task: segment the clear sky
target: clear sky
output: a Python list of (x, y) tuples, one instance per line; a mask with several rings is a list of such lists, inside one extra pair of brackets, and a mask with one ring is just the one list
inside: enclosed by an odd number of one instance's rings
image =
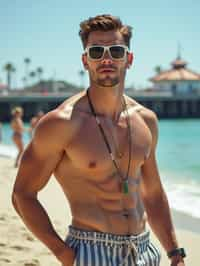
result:
[[(181, 45), (181, 53), (183, 58), (190, 63), (188, 67), (200, 73), (200, 58), (199, 54), (200, 40), (200, 33), (199, 29), (200, 21), (200, 0), (175, 0), (161, 1), (156, 0), (148, 1), (141, 0), (137, 1), (133, 0), (126, 0), (122, 1), (112, 0), (67, 0), (32, 0), (28, 1), (22, 0), (18, 1), (14, 0), (0, 0), (0, 75), (1, 81), (6, 82), (6, 75), (2, 67), (8, 62), (12, 62), (16, 69), (13, 86), (21, 86), (25, 70), (23, 61), (25, 57), (31, 58), (30, 70), (34, 70), (40, 65), (44, 70), (44, 78), (49, 78), (62, 79), (80, 85), (80, 78), (78, 73), (82, 68), (81, 60), (82, 46), (78, 35), (79, 27), (79, 23), (86, 18), (100, 14), (112, 14), (120, 17), (123, 22), (133, 27), (133, 38), (131, 42), (131, 48), (135, 55), (135, 59), (133, 67), (128, 72), (126, 85), (129, 86), (133, 84), (137, 87), (150, 86), (148, 79), (154, 74), (154, 66), (161, 65), (164, 69), (169, 68), (170, 63), (177, 55), (177, 51), (178, 41)], [(88, 81), (84, 82), (87, 86)]]

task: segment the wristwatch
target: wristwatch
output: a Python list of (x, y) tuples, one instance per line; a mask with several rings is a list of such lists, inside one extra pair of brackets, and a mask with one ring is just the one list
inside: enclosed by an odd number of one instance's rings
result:
[(187, 257), (186, 256), (186, 254), (184, 248), (176, 248), (168, 252), (167, 253), (168, 258), (170, 258), (177, 255), (181, 256), (183, 258)]

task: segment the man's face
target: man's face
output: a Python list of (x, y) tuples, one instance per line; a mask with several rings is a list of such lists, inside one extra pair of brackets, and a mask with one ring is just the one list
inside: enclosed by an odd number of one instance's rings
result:
[[(83, 63), (85, 67), (89, 72), (90, 79), (91, 83), (99, 86), (108, 87), (112, 87), (117, 85), (123, 82), (125, 78), (125, 74), (127, 69), (132, 63), (133, 56), (132, 53), (126, 51), (125, 56), (121, 59), (117, 59), (113, 58), (107, 50), (105, 52), (102, 58), (95, 60), (89, 57), (88, 52), (82, 56)], [(123, 37), (119, 31), (115, 30), (105, 32), (101, 31), (96, 31), (89, 34), (88, 42), (86, 47), (97, 46), (97, 45), (102, 46), (121, 45), (125, 46), (124, 42)]]

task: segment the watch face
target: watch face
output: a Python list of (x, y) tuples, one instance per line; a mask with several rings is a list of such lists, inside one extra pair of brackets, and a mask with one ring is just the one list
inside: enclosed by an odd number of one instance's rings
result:
[(187, 256), (186, 255), (184, 248), (177, 248), (169, 252), (168, 253), (168, 257), (170, 258), (174, 256), (179, 255), (183, 258)]

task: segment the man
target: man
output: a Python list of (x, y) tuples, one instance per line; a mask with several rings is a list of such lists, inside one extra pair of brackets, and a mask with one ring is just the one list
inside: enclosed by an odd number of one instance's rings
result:
[[(33, 139), (24, 153), (14, 187), (13, 202), (16, 209), (29, 229), (47, 246), (64, 266), (79, 265), (101, 265), (105, 266), (132, 265), (159, 265), (160, 259), (159, 252), (149, 240), (149, 232), (144, 228), (147, 220), (168, 254), (173, 266), (184, 266), (183, 257), (183, 249), (179, 248), (172, 223), (167, 198), (162, 186), (156, 164), (155, 153), (158, 135), (156, 114), (123, 94), (126, 71), (131, 65), (133, 60), (133, 54), (128, 50), (131, 36), (131, 28), (122, 24), (119, 19), (110, 15), (101, 15), (87, 20), (81, 23), (80, 35), (85, 50), (82, 56), (82, 61), (85, 68), (89, 72), (90, 84), (89, 89), (74, 96), (66, 101), (55, 110), (48, 113), (38, 125)], [(56, 233), (46, 213), (37, 198), (37, 194), (47, 183), (52, 174), (57, 178), (70, 204), (72, 215), (72, 223), (65, 243)]]

